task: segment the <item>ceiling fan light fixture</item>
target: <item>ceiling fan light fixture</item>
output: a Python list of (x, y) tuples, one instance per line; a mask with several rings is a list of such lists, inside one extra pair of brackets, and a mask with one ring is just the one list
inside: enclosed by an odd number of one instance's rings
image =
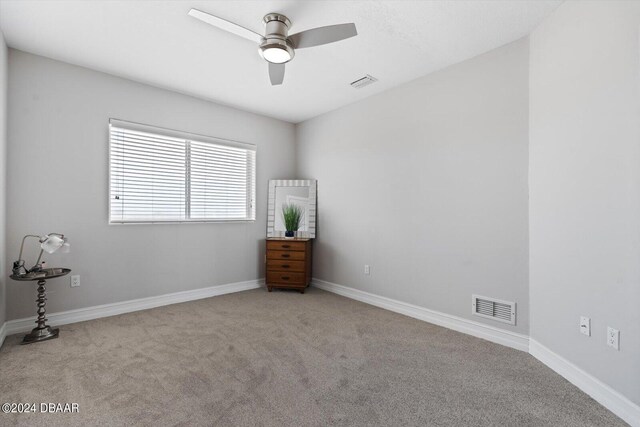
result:
[(291, 60), (291, 55), (284, 49), (277, 47), (273, 47), (262, 50), (263, 58), (269, 62), (278, 64), (285, 63)]
[(289, 62), (295, 56), (294, 49), (286, 41), (278, 39), (266, 39), (260, 46), (260, 54), (267, 62), (278, 64)]
[(272, 85), (276, 86), (282, 84), (285, 71), (285, 64), (293, 59), (295, 55), (295, 49), (314, 47), (336, 42), (353, 37), (358, 34), (354, 23), (337, 24), (314, 28), (289, 35), (289, 30), (292, 22), (285, 16), (279, 13), (269, 13), (262, 18), (265, 26), (264, 35), (221, 18), (196, 9), (191, 9), (188, 14), (194, 18), (218, 28), (244, 38), (259, 43), (259, 54), (268, 62), (269, 78)]

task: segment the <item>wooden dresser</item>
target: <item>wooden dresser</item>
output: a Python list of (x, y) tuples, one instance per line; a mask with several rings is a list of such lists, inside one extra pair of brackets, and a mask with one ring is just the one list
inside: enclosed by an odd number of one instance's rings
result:
[(283, 288), (296, 289), (303, 293), (311, 280), (312, 252), (312, 243), (311, 239), (298, 239), (268, 238), (266, 241), (266, 283), (269, 293), (274, 288)]

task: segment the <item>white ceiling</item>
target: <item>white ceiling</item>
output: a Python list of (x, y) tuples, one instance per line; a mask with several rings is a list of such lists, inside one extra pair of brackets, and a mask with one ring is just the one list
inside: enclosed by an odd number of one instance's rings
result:
[[(375, 94), (449, 65), (472, 57), (525, 36), (562, 2), (554, 0), (514, 1), (183, 1), (76, 1), (48, 0), (32, 1), (0, 0), (0, 26), (10, 47), (48, 57), (292, 122), (299, 122)], [(293, 21), (290, 34), (314, 27), (354, 21), (360, 34), (356, 37), (333, 44), (297, 51), (294, 60), (287, 65), (284, 85), (270, 86), (266, 62), (259, 57), (257, 46), (251, 42), (210, 26), (186, 15), (192, 6), (263, 34), (262, 17), (269, 12), (283, 13)], [(373, 85), (359, 89), (350, 88), (349, 83), (369, 73), (380, 80)]]

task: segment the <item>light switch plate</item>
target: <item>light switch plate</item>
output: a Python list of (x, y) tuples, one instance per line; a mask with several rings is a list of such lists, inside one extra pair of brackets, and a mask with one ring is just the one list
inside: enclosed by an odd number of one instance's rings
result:
[(585, 316), (581, 316), (580, 319), (580, 331), (583, 335), (590, 336), (591, 334), (590, 322), (590, 318)]
[(70, 286), (73, 287), (79, 287), (80, 285), (80, 275), (72, 275), (70, 278)]
[(366, 275), (370, 275), (370, 267), (369, 265), (365, 265), (364, 268), (364, 274)]

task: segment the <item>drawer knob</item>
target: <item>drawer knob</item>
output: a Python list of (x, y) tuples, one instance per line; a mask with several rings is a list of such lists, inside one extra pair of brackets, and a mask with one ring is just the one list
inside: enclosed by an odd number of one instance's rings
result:
[(281, 276), (282, 280), (289, 280), (289, 276)]
[(287, 268), (291, 267), (287, 264), (284, 264), (280, 266), (283, 268)]
[(290, 248), (290, 245), (286, 244), (283, 244), (282, 247), (285, 248)]
[(288, 254), (282, 254), (281, 256), (284, 258), (288, 258), (291, 256)]

